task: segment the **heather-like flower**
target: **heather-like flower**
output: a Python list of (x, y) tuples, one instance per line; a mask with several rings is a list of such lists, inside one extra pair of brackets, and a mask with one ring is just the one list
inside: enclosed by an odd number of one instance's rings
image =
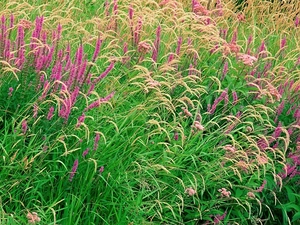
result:
[(202, 125), (201, 124), (199, 121), (195, 121), (193, 125), (192, 124), (192, 128), (195, 128), (196, 131), (203, 131), (204, 130), (204, 126)]
[(177, 43), (176, 54), (179, 55), (182, 43), (182, 37), (179, 37)]
[(185, 193), (186, 193), (190, 196), (192, 196), (196, 194), (196, 190), (192, 189), (194, 188), (188, 187), (190, 188), (186, 188)]
[(93, 79), (93, 84), (96, 84), (101, 80), (107, 76), (110, 71), (114, 68), (114, 64), (116, 63), (112, 62), (110, 64), (102, 74), (94, 80)]
[(224, 221), (225, 216), (226, 218), (227, 212), (223, 212), (225, 213), (222, 215), (216, 215), (214, 219), (214, 225), (215, 225), (219, 224), (223, 219)]
[(35, 103), (33, 106), (33, 118), (36, 118), (38, 113), (38, 105)]
[(87, 107), (86, 107), (84, 111), (87, 111), (94, 108), (98, 107), (103, 103), (108, 101), (114, 96), (115, 92), (110, 93), (108, 96), (104, 97), (106, 98), (101, 98), (97, 100), (92, 103)]
[(286, 43), (286, 37), (285, 37), (281, 40), (280, 45), (280, 49), (283, 49), (285, 47)]
[(187, 109), (183, 107), (182, 108), (182, 109), (184, 113), (185, 116), (188, 117), (192, 117), (192, 113), (189, 112), (188, 109)]
[(53, 116), (54, 109), (53, 105), (52, 107), (50, 107), (47, 117), (47, 120), (51, 120)]
[(211, 12), (208, 10), (196, 0), (193, 0), (192, 5), (193, 8), (193, 12), (197, 14), (197, 15), (201, 15), (206, 16), (210, 14)]
[(224, 46), (223, 51), (224, 55), (228, 55), (229, 53), (233, 53), (238, 54), (239, 50), (240, 52), (240, 47), (235, 43), (224, 43), (223, 48)]
[(261, 138), (257, 141), (257, 145), (260, 150), (265, 150), (268, 146), (269, 148), (269, 144), (267, 140), (263, 138)]
[(253, 66), (253, 63), (257, 61), (257, 58), (253, 56), (246, 54), (239, 54), (238, 58), (246, 65), (251, 66)]
[(94, 151), (97, 150), (99, 141), (100, 139), (100, 134), (98, 133), (97, 132), (94, 140), (94, 145), (93, 149)]
[(262, 192), (264, 189), (267, 182), (265, 179), (262, 184), (256, 191), (257, 192)]
[(85, 157), (88, 153), (90, 149), (88, 148), (83, 152), (82, 157)]
[(221, 193), (221, 197), (230, 197), (231, 193), (231, 192), (226, 190), (226, 188), (222, 188), (217, 190)]
[(76, 126), (76, 128), (80, 127), (83, 122), (84, 122), (85, 118), (85, 114), (84, 113), (80, 116), (79, 116)]
[(27, 216), (26, 216), (28, 220), (28, 223), (33, 224), (34, 224), (41, 221), (40, 217), (37, 216), (39, 215), (35, 212), (30, 213), (32, 212), (28, 212)]
[(178, 132), (175, 131), (174, 134), (174, 139), (176, 142), (179, 138), (179, 136)]
[(161, 26), (158, 26), (156, 32), (156, 38), (154, 43), (154, 47), (153, 51), (152, 56), (153, 61), (157, 62), (158, 53), (160, 44), (161, 32)]
[(137, 25), (134, 31), (134, 35), (133, 40), (134, 38), (134, 43), (137, 45), (139, 43), (141, 28), (142, 30), (142, 22), (143, 24), (142, 19), (140, 16), (137, 23)]
[(104, 170), (104, 166), (101, 166), (99, 169), (99, 174), (102, 174)]
[(102, 43), (102, 41), (99, 37), (96, 43), (96, 47), (93, 55), (92, 62), (96, 62), (95, 61), (99, 54)]
[(228, 62), (227, 60), (224, 64), (222, 75), (221, 81), (222, 80), (223, 80), (228, 72)]
[(77, 170), (78, 166), (78, 160), (77, 158), (74, 162), (70, 175), (69, 179), (70, 183), (72, 181), (75, 174)]
[(22, 123), (21, 127), (22, 125), (22, 130), (23, 134), (26, 134), (28, 127), (27, 122), (28, 121), (24, 120), (23, 119)]
[(282, 97), (278, 91), (277, 88), (275, 88), (272, 84), (268, 83), (267, 86), (268, 91), (272, 96), (276, 98), (276, 99), (278, 102), (281, 98)]
[(14, 89), (11, 87), (10, 86), (8, 95), (11, 96), (12, 96), (12, 93)]

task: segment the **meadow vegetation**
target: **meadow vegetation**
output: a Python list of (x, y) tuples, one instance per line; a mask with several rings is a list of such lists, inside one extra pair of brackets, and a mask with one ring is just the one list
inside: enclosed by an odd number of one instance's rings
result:
[(47, 225), (116, 224), (244, 224), (300, 224), (300, 2), (296, 0), (285, 1), (249, 0), (245, 1), (223, 0), (106, 0), (58, 0), (2, 0), (0, 7), (0, 201), (0, 224), (43, 224)]

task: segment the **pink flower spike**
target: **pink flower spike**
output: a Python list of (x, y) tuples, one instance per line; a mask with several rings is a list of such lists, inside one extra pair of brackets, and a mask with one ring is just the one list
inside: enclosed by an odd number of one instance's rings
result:
[(97, 132), (94, 140), (94, 148), (93, 149), (94, 151), (97, 150), (99, 141), (100, 139), (100, 134), (98, 133)]
[(47, 117), (47, 120), (51, 120), (53, 116), (54, 109), (53, 105), (52, 107), (50, 107)]
[(22, 122), (22, 130), (23, 134), (26, 134), (28, 127), (27, 122), (28, 121), (24, 120)]
[(83, 152), (82, 157), (85, 157), (88, 153), (90, 149), (88, 148)]
[(115, 92), (110, 93), (108, 96), (107, 96), (104, 98), (99, 99), (90, 104), (84, 111), (85, 111), (98, 107), (103, 103), (108, 101), (114, 96)]
[(78, 166), (78, 160), (77, 158), (74, 162), (72, 169), (70, 174), (69, 181), (72, 182), (74, 176), (77, 170)]
[(262, 184), (256, 191), (257, 192), (262, 192), (264, 189), (267, 182), (265, 179)]
[(102, 41), (99, 37), (96, 44), (96, 46), (95, 50), (92, 60), (92, 62), (96, 62), (95, 61), (99, 54), (102, 43)]
[(85, 118), (85, 114), (83, 113), (80, 117), (79, 115), (78, 121), (76, 125), (76, 128), (80, 127), (83, 122), (84, 122)]

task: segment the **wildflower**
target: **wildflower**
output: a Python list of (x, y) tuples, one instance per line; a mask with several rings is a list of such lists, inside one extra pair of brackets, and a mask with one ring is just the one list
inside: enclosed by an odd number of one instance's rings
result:
[(83, 152), (82, 157), (85, 157), (88, 153), (90, 149), (88, 148)]
[(26, 216), (28, 220), (28, 223), (33, 224), (37, 223), (35, 222), (40, 222), (41, 219), (40, 218), (36, 212), (31, 212), (33, 213), (28, 212), (27, 216)]
[(92, 60), (92, 62), (96, 62), (95, 61), (99, 54), (102, 43), (102, 41), (99, 37), (96, 43), (96, 46)]
[(253, 66), (253, 63), (257, 61), (257, 58), (253, 56), (246, 54), (239, 54), (238, 58), (246, 65), (251, 66)]
[(262, 192), (265, 187), (265, 186), (267, 182), (265, 179), (262, 184), (256, 191), (257, 192)]
[(135, 27), (134, 34), (134, 38), (133, 36), (134, 40), (134, 42), (137, 46), (138, 42), (139, 44), (140, 34), (142, 27), (143, 22), (141, 17), (139, 17), (136, 28)]
[(104, 166), (101, 166), (99, 169), (99, 173), (102, 174), (104, 170)]
[(14, 89), (11, 87), (10, 86), (8, 95), (11, 96), (12, 96), (12, 93)]
[(199, 121), (195, 121), (193, 125), (192, 124), (192, 128), (194, 128), (198, 131), (203, 131), (204, 130), (204, 126), (200, 124), (200, 122)]
[(272, 84), (268, 83), (267, 86), (268, 91), (271, 95), (275, 97), (278, 102), (281, 98), (282, 97), (278, 91), (277, 88), (275, 88)]
[(233, 43), (226, 43), (222, 46), (224, 47), (223, 53), (226, 55), (230, 54), (228, 53), (233, 53), (237, 54), (240, 50), (240, 48), (237, 44)]
[(72, 169), (70, 174), (69, 181), (72, 182), (74, 176), (77, 170), (78, 166), (78, 160), (77, 158), (74, 162)]
[(50, 107), (47, 117), (47, 120), (51, 120), (53, 116), (54, 109), (53, 105), (52, 107)]
[(110, 71), (114, 68), (114, 64), (116, 63), (112, 62), (110, 64), (102, 74), (94, 80), (93, 79), (93, 84), (96, 84), (101, 80), (107, 76)]
[(145, 41), (141, 41), (140, 43), (139, 41), (138, 48), (138, 52), (145, 54), (146, 53), (150, 51), (151, 49), (151, 45), (149, 44)]
[(83, 113), (80, 117), (79, 115), (78, 121), (76, 125), (76, 128), (80, 127), (83, 122), (84, 122), (85, 118), (85, 114)]
[(218, 224), (223, 220), (224, 220), (224, 219), (227, 214), (227, 212), (223, 212), (225, 213), (222, 215), (216, 215), (214, 219), (214, 223), (215, 225)]
[(174, 134), (174, 139), (176, 142), (179, 138), (179, 136), (178, 132), (175, 131)]
[(255, 194), (252, 192), (248, 192), (247, 195), (247, 197), (251, 198), (255, 198)]
[(222, 75), (221, 81), (222, 80), (223, 80), (228, 72), (228, 62), (227, 60), (224, 64)]
[(87, 107), (86, 107), (84, 111), (86, 111), (97, 107), (101, 105), (101, 103), (107, 102), (108, 101), (114, 96), (115, 92), (110, 93), (108, 96), (104, 97), (106, 98), (101, 98), (97, 100), (92, 103)]
[(193, 188), (189, 187), (191, 188), (187, 188), (185, 191), (185, 193), (186, 193), (190, 196), (192, 196), (196, 194), (196, 192)]
[(226, 190), (226, 188), (222, 188), (217, 190), (221, 193), (221, 197), (230, 197), (231, 193), (231, 192)]
[(25, 134), (28, 128), (27, 122), (28, 121), (24, 120), (22, 122), (22, 130), (23, 134)]
[(160, 43), (161, 35), (161, 26), (158, 26), (156, 32), (156, 38), (154, 43), (154, 47), (152, 55), (153, 62), (154, 61), (156, 62), (157, 60), (159, 47)]
[(238, 97), (236, 91), (234, 91), (232, 92), (233, 100), (233, 105), (236, 105), (238, 101)]
[(189, 112), (188, 109), (187, 109), (183, 107), (182, 108), (182, 109), (186, 117), (192, 117), (192, 113)]
[(182, 42), (182, 37), (179, 37), (177, 43), (176, 54), (179, 55)]
[(210, 11), (208, 10), (196, 0), (193, 0), (193, 12), (197, 14), (197, 15), (201, 15), (206, 16), (210, 14)]
[(97, 132), (94, 140), (94, 148), (93, 149), (94, 151), (98, 148), (98, 144), (100, 139), (100, 134), (98, 133)]

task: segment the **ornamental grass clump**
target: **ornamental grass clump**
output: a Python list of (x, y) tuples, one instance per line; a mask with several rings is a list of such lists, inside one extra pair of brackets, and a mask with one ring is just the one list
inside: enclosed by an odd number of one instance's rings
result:
[[(57, 224), (295, 224), (299, 221), (299, 188), (295, 184), (299, 182), (299, 98), (299, 29), (295, 19), (276, 12), (279, 2), (261, 5), (259, 0), (248, 2), (242, 12), (235, 12), (234, 2), (230, 0), (157, 1), (151, 0), (133, 2), (126, 0), (85, 3), (75, 0), (67, 6), (81, 6), (77, 16), (72, 13), (73, 26), (57, 22), (53, 32), (43, 33), (48, 17), (41, 17), (18, 34), (18, 27), (13, 28), (10, 40), (24, 36), (24, 47), (19, 55), (13, 44), (2, 43), (8, 63), (3, 63), (4, 78), (10, 82), (1, 93), (8, 100), (21, 96), (23, 101), (2, 111), (8, 119), (3, 122), (4, 141), (0, 142), (5, 150), (4, 164), (8, 172), (1, 174), (6, 181), (3, 190), (7, 190), (2, 197), (4, 217), (9, 218), (9, 214), (16, 216), (20, 212), (37, 212), (41, 222)], [(84, 39), (75, 44), (71, 40), (76, 41), (81, 31)], [(24, 189), (25, 197), (21, 197), (17, 184)], [(55, 192), (48, 192), (44, 185), (50, 186)], [(291, 17), (297, 15), (291, 10)], [(278, 18), (279, 24), (271, 18)], [(71, 37), (68, 43), (64, 37)], [(290, 5), (283, 6), (287, 11)]]

